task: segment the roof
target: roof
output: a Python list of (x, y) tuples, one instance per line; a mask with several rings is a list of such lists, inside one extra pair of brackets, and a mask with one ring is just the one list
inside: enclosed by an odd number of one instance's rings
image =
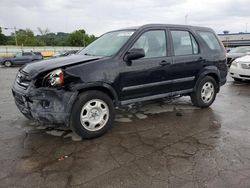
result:
[(130, 27), (119, 29), (117, 30), (135, 30), (147, 28), (158, 27), (166, 27), (179, 28), (183, 28), (198, 29), (202, 29), (211, 30), (210, 28), (206, 27), (195, 26), (187, 25), (170, 24), (169, 24), (147, 24), (145, 25)]

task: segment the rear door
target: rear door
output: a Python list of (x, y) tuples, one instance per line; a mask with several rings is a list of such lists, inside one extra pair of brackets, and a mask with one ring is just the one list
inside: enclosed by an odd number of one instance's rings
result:
[(120, 78), (120, 97), (122, 101), (137, 98), (154, 96), (160, 94), (167, 93), (171, 93), (171, 78), (169, 66), (171, 66), (172, 58), (168, 56), (168, 49), (167, 34), (165, 29), (155, 29), (151, 30), (147, 30), (141, 33), (137, 38), (134, 43), (132, 43), (128, 50), (134, 48), (143, 48), (145, 52), (145, 57), (137, 60), (133, 60), (131, 66), (128, 66), (124, 60), (123, 67), (121, 71)]
[(30, 62), (32, 58), (32, 53), (28, 52), (25, 52), (21, 53), (17, 53), (14, 59), (14, 61), (15, 63), (20, 65)]
[(170, 29), (169, 31), (171, 39), (172, 47), (172, 51), (171, 49), (173, 59), (173, 63), (171, 69), (172, 72), (173, 94), (176, 92), (180, 92), (180, 91), (184, 93), (191, 91), (195, 84), (195, 78), (196, 76), (202, 68), (204, 60), (201, 55), (200, 50), (200, 48), (194, 34), (191, 31), (183, 29)]

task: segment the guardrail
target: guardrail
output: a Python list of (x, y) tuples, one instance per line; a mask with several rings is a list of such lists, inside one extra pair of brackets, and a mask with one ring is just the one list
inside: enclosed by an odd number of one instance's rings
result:
[(33, 47), (29, 46), (0, 46), (0, 56), (12, 56), (18, 52), (31, 52), (29, 51), (37, 52), (41, 52), (41, 54), (45, 57), (50, 57), (54, 55), (57, 52), (65, 51), (70, 50), (79, 50), (83, 48), (84, 47), (80, 47), (64, 46), (31, 46)]

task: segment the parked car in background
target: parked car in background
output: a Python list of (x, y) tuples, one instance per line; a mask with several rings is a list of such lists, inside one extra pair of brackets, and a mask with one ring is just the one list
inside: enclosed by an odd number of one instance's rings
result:
[(193, 105), (202, 108), (209, 107), (214, 101), (221, 86), (226, 84), (227, 70), (225, 49), (211, 28), (175, 25), (151, 24), (138, 27), (118, 30), (106, 33), (75, 55), (49, 59), (42, 62), (26, 64), (18, 73), (12, 89), (15, 102), (21, 113), (30, 119), (42, 122), (58, 124), (63, 124), (72, 129), (83, 138), (94, 138), (102, 135), (112, 127), (115, 113), (114, 109), (133, 103), (167, 97), (190, 96)]
[(42, 56), (43, 57), (42, 53), (40, 52), (33, 52), (34, 54), (38, 56)]
[(75, 54), (79, 51), (77, 50), (68, 50), (66, 51), (57, 52), (52, 56), (55, 57), (61, 57), (70, 55)]
[(0, 59), (0, 64), (5, 66), (8, 67), (20, 65), (24, 65), (24, 64), (32, 62), (38, 60), (42, 60), (43, 58), (43, 57), (40, 52), (19, 52), (20, 53), (16, 53), (14, 56), (2, 57)]
[(229, 47), (225, 47), (227, 53), (228, 53), (234, 48)]
[(250, 46), (240, 46), (242, 47), (238, 47), (231, 49), (230, 50), (227, 54), (227, 63), (229, 67), (231, 64), (236, 58), (241, 57), (247, 54), (248, 53), (250, 53)]
[(230, 75), (235, 81), (250, 80), (250, 55), (248, 55), (238, 58), (236, 58), (232, 63), (229, 70)]

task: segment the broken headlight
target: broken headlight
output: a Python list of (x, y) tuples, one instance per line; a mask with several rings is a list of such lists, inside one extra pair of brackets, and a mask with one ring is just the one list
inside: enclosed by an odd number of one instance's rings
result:
[(64, 73), (62, 69), (57, 69), (53, 71), (44, 76), (42, 83), (43, 86), (50, 87), (54, 87), (54, 88), (63, 86), (64, 84)]

